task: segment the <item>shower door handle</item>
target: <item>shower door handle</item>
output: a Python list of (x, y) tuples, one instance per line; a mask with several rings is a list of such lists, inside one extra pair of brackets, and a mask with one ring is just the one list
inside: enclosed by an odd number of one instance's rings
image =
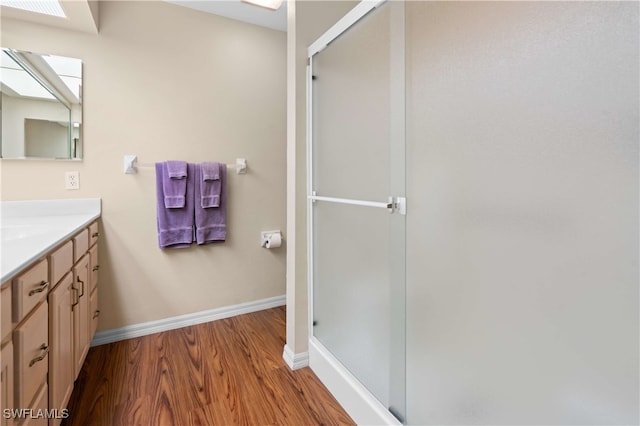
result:
[(395, 197), (389, 196), (387, 202), (380, 202), (370, 201), (351, 199), (331, 197), (319, 196), (314, 192), (307, 198), (313, 202), (320, 201), (361, 206), (387, 209), (391, 213), (397, 212), (402, 215), (406, 215), (406, 197)]

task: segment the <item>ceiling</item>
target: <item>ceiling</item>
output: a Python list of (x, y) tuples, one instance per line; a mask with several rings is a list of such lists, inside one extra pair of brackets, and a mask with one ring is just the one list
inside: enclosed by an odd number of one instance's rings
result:
[(282, 5), (279, 9), (275, 11), (245, 3), (240, 0), (189, 1), (181, 0), (163, 0), (170, 3), (238, 20), (281, 31), (286, 31), (287, 23), (287, 1), (283, 1)]
[[(166, 2), (233, 19), (281, 31), (286, 31), (287, 22), (287, 1), (283, 2), (282, 6), (276, 11), (244, 3), (240, 0), (193, 0), (189, 1), (179, 0), (164, 0)], [(72, 30), (93, 33), (98, 33), (98, 2), (93, 0), (62, 0), (61, 3), (68, 19), (29, 12), (0, 5), (0, 16), (10, 18)]]

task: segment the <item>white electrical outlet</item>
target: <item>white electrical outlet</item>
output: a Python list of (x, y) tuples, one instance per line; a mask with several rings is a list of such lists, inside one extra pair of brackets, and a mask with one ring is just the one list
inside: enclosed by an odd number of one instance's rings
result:
[(77, 171), (73, 171), (69, 172), (65, 172), (65, 189), (71, 190), (75, 190), (79, 189), (80, 185), (79, 178), (79, 172)]

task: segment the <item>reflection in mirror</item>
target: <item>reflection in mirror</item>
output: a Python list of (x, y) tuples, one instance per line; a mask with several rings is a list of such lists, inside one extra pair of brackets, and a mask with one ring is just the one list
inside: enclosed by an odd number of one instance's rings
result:
[(0, 106), (1, 112), (1, 147), (0, 152), (2, 158), (33, 158), (82, 159), (82, 62), (78, 59), (20, 51), (12, 49), (3, 48), (0, 63), (0, 87), (2, 95)]

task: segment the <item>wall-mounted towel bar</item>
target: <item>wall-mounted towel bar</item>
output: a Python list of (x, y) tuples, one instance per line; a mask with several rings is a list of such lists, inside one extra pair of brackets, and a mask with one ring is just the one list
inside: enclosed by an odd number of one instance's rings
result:
[[(156, 168), (154, 163), (139, 163), (136, 155), (124, 155), (124, 174), (135, 174), (138, 172), (138, 168)], [(246, 159), (242, 158), (237, 158), (235, 164), (226, 164), (228, 169), (235, 169), (237, 174), (247, 174), (247, 163)]]

